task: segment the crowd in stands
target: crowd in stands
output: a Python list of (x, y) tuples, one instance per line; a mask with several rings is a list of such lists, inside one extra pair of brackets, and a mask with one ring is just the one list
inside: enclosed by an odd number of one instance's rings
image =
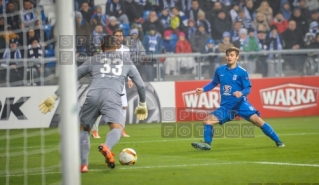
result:
[[(107, 34), (112, 34), (117, 29), (125, 30), (126, 42), (131, 51), (137, 53), (145, 51), (156, 54), (165, 53), (215, 53), (224, 52), (228, 47), (235, 46), (244, 51), (265, 51), (291, 49), (319, 48), (319, 0), (313, 0), (107, 0), (105, 4), (97, 4), (92, 0), (75, 0), (75, 21), (77, 41), (76, 56), (87, 55), (93, 55), (100, 52), (98, 39)], [(42, 27), (47, 24), (45, 12), (41, 11), (33, 0), (23, 0), (23, 6), (19, 7), (19, 1), (14, 0), (2, 2), (4, 7), (2, 12), (5, 16), (0, 17), (0, 31), (2, 32), (0, 40), (1, 53), (4, 59), (12, 58), (35, 58), (44, 57), (50, 47), (44, 43), (49, 39), (53, 39), (54, 35), (44, 33)], [(161, 76), (179, 74), (196, 74), (194, 67), (198, 61), (202, 59), (191, 57), (168, 57), (158, 59), (163, 65)], [(267, 77), (267, 60), (274, 59), (278, 55), (272, 54), (268, 55), (246, 55), (243, 59), (250, 61), (249, 72), (262, 74)], [(213, 71), (217, 66), (226, 62), (225, 57), (210, 56), (202, 58), (209, 63), (208, 72), (212, 77)], [(290, 61), (288, 68), (295, 70), (300, 70), (303, 55), (298, 57), (286, 57)], [(50, 74), (42, 65), (37, 65), (36, 76), (41, 73)], [(147, 75), (144, 80), (153, 81), (155, 76)], [(17, 46), (28, 46), (22, 51), (18, 51)], [(9, 63), (11, 67), (17, 63)], [(154, 70), (152, 67), (147, 70)]]

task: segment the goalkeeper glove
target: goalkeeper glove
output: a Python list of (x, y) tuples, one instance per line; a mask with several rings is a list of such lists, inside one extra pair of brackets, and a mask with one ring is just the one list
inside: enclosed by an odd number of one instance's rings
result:
[(59, 97), (55, 94), (52, 94), (52, 95), (39, 104), (39, 108), (42, 113), (45, 114), (51, 111), (54, 107), (54, 105), (56, 101), (58, 98)]
[(135, 113), (138, 120), (145, 120), (148, 116), (148, 110), (146, 104), (146, 102), (143, 103), (139, 102), (139, 105), (136, 107), (134, 115)]

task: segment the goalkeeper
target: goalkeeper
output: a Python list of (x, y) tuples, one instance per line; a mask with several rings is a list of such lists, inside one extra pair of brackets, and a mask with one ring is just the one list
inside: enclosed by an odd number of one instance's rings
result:
[[(128, 59), (122, 60), (121, 53), (115, 51), (115, 40), (113, 36), (108, 35), (103, 37), (102, 47), (103, 53), (90, 58), (77, 69), (78, 79), (80, 79), (87, 74), (90, 74), (91, 78), (91, 82), (87, 96), (80, 112), (80, 142), (81, 164), (81, 172), (83, 173), (88, 172), (88, 161), (90, 146), (90, 131), (97, 118), (101, 115), (101, 121), (108, 123), (110, 130), (106, 137), (106, 141), (98, 147), (99, 151), (105, 158), (106, 164), (111, 168), (115, 168), (114, 158), (111, 152), (111, 150), (121, 138), (123, 129), (125, 124), (122, 108), (121, 98), (126, 76), (129, 76), (137, 86), (140, 102), (138, 106), (135, 110), (135, 114), (139, 120), (147, 119), (148, 113), (145, 100), (145, 87), (140, 75), (132, 61)], [(54, 106), (55, 101), (58, 99), (58, 90), (56, 93), (52, 95), (39, 105), (41, 112), (45, 114), (51, 111)]]

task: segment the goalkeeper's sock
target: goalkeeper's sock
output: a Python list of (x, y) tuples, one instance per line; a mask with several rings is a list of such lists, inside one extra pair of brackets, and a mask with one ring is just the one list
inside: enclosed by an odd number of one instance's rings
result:
[(90, 141), (89, 132), (87, 131), (82, 131), (84, 130), (80, 131), (80, 145), (81, 161), (81, 165), (85, 165), (84, 164), (88, 165), (88, 161), (90, 146)]
[(212, 125), (206, 124), (204, 126), (204, 142), (210, 145), (211, 145), (212, 141), (213, 135), (214, 130)]
[(121, 130), (117, 128), (114, 128), (107, 134), (105, 143), (107, 147), (111, 150), (118, 142), (120, 139), (122, 135), (122, 131)]
[(279, 137), (278, 136), (273, 129), (269, 124), (265, 122), (261, 128), (261, 129), (264, 133), (266, 135), (272, 139), (272, 140), (276, 142), (276, 143), (280, 141)]

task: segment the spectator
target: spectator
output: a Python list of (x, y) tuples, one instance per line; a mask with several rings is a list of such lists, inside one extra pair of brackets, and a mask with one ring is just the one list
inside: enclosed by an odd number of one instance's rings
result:
[(218, 1), (216, 1), (215, 3), (214, 1), (213, 10), (209, 12), (207, 17), (210, 22), (211, 22), (213, 21), (215, 17), (217, 17), (218, 12), (222, 11), (223, 9), (222, 3)]
[(87, 2), (89, 6), (90, 9), (94, 9), (94, 0), (75, 0), (74, 3), (75, 7), (75, 11), (77, 11), (82, 7), (78, 7), (80, 6), (84, 3), (82, 2)]
[(265, 0), (261, 3), (261, 4), (259, 8), (257, 9), (257, 13), (259, 12), (264, 14), (266, 16), (266, 20), (268, 24), (272, 21), (273, 17), (273, 13), (272, 9), (269, 5), (269, 3)]
[(170, 26), (173, 30), (176, 35), (177, 33), (178, 35), (179, 31), (183, 31), (183, 23), (180, 16), (179, 15), (179, 10), (178, 12), (177, 8), (174, 7), (173, 6), (171, 15), (170, 20)]
[(306, 47), (308, 47), (311, 43), (315, 41), (316, 37), (316, 34), (319, 33), (319, 29), (318, 24), (316, 21), (313, 21), (310, 25), (309, 30), (308, 34), (307, 32), (304, 38), (304, 42)]
[(188, 18), (193, 19), (195, 21), (199, 20), (198, 19), (198, 14), (201, 9), (199, 8), (199, 4), (198, 0), (192, 0), (191, 7), (191, 8), (188, 12)]
[(41, 44), (40, 38), (39, 38), (37, 34), (36, 36), (34, 29), (33, 28), (29, 28), (27, 34), (27, 41), (26, 45), (29, 45), (33, 43), (31, 42), (35, 39), (39, 41)]
[[(140, 22), (143, 15), (143, 6), (144, 2), (137, 0), (136, 2), (133, 0), (125, 0), (125, 11), (130, 23), (136, 22)], [(139, 4), (140, 3), (142, 4)]]
[(94, 28), (97, 25), (102, 25), (105, 30), (107, 23), (107, 17), (106, 15), (102, 13), (102, 7), (98, 5), (97, 7), (96, 5), (96, 9), (95, 12), (92, 16), (90, 22), (90, 23)]
[(6, 12), (7, 18), (6, 16), (7, 22), (7, 24), (10, 24), (12, 28), (12, 30), (15, 30), (19, 28), (19, 15), (17, 14), (13, 14), (18, 12), (15, 11), (15, 7), (14, 3), (9, 1), (7, 4), (6, 8)]
[(151, 11), (149, 14), (148, 18), (142, 25), (143, 31), (144, 29), (144, 34), (146, 34), (146, 31), (150, 30), (150, 26), (153, 25), (157, 31), (157, 33), (162, 34), (163, 30), (162, 24), (161, 23), (157, 16), (156, 12), (155, 11)]
[(41, 21), (39, 20), (38, 19), (35, 23), (34, 30), (35, 34), (39, 39), (42, 43), (41, 43), (44, 48), (46, 45), (45, 43), (48, 39), (46, 34), (42, 27)]
[[(160, 36), (157, 32), (156, 30), (157, 30), (155, 25), (150, 25), (149, 27), (148, 34), (145, 35), (143, 41), (143, 45), (145, 49), (147, 52), (151, 52), (154, 54), (160, 54), (162, 51), (162, 40)], [(145, 74), (146, 75), (145, 77), (146, 81), (153, 81), (154, 79), (154, 70), (153, 63), (157, 61), (156, 60), (152, 60), (152, 61), (149, 65), (145, 65), (146, 69)]]
[(231, 23), (226, 17), (226, 15), (224, 11), (220, 11), (212, 24), (213, 26), (213, 30), (215, 30), (216, 31), (211, 34), (214, 39), (218, 41), (221, 41), (223, 39), (222, 34), (226, 31), (230, 31), (231, 29)]
[[(213, 0), (199, 0), (198, 3), (199, 1), (199, 5), (200, 9), (204, 11), (207, 16), (206, 18), (210, 21), (210, 20), (209, 17), (210, 19), (209, 15), (211, 12), (212, 8), (214, 4), (215, 3), (211, 1)], [(181, 11), (187, 12), (188, 10), (187, 11), (183, 10)], [(189, 3), (192, 0), (188, 0)]]
[(253, 21), (255, 20), (256, 14), (256, 10), (254, 6), (254, 1), (252, 0), (246, 0), (246, 7), (245, 5), (246, 16), (252, 20)]
[(131, 25), (131, 29), (132, 29), (136, 28), (138, 31), (138, 36), (140, 41), (143, 41), (144, 35), (143, 29), (141, 25), (136, 23), (134, 23)]
[(81, 13), (77, 11), (75, 13), (75, 18), (76, 34), (78, 36), (89, 36), (91, 31), (90, 28), (90, 27), (89, 23), (84, 20)]
[[(3, 32), (4, 30), (4, 18), (2, 17), (0, 17), (0, 32)], [(11, 27), (12, 27), (12, 26), (11, 25)]]
[(111, 0), (107, 1), (105, 9), (106, 13), (106, 14), (108, 17), (113, 16), (115, 16), (119, 22), (126, 24), (129, 24), (129, 21), (125, 11), (125, 5), (123, 1), (124, 0)]
[(195, 23), (193, 19), (189, 19), (188, 22), (188, 26), (187, 26), (185, 31), (186, 33), (186, 39), (189, 41), (191, 41), (195, 34), (197, 30), (196, 26), (195, 28)]
[(281, 11), (284, 18), (284, 19), (289, 20), (291, 17), (292, 13), (290, 5), (288, 1), (289, 0), (282, 0), (281, 3)]
[(264, 26), (267, 32), (268, 30), (269, 32), (269, 24), (267, 20), (266, 21), (266, 17), (263, 13), (259, 12), (256, 14), (256, 20), (254, 22), (254, 27), (257, 28), (259, 24), (265, 25)]
[[(256, 73), (260, 73), (264, 76), (262, 77), (266, 77), (268, 73), (268, 66), (267, 61), (268, 55), (266, 54), (259, 54), (256, 62), (256, 66), (258, 66)], [(266, 37), (266, 32), (262, 31), (263, 30), (258, 30), (257, 33), (257, 37), (258, 51), (265, 51), (269, 50), (269, 41)]]
[[(268, 3), (271, 8), (273, 13), (272, 16), (276, 15), (280, 10), (281, 0), (267, 0)], [(254, 4), (255, 4), (258, 2), (256, 1)]]
[(205, 14), (201, 9), (198, 14), (197, 26), (198, 25), (204, 25), (205, 29), (205, 32), (210, 35), (211, 35), (211, 26), (210, 22), (206, 19)]
[(231, 31), (231, 42), (234, 42), (238, 40), (239, 38), (239, 32), (242, 27), (242, 23), (238, 21), (235, 22), (233, 27), (234, 27)]
[(205, 28), (204, 25), (199, 25), (198, 30), (195, 34), (192, 40), (191, 41), (192, 51), (195, 52), (201, 52), (203, 49), (207, 40), (212, 37), (209, 36), (211, 35), (209, 35), (205, 32)]
[(312, 12), (311, 10), (311, 15), (309, 20), (308, 21), (309, 24), (314, 21), (316, 21), (319, 25), (319, 11), (317, 10), (313, 10)]
[[(16, 83), (23, 80), (23, 67), (19, 67), (18, 68), (19, 64), (15, 62), (9, 62), (8, 65), (5, 61), (0, 64), (0, 68), (1, 80), (6, 81), (7, 71), (7, 67), (9, 67), (10, 68), (9, 73), (9, 83), (15, 83), (10, 85), (10, 86), (14, 86), (19, 85)], [(9, 48), (5, 49), (5, 51), (2, 58), (5, 59), (20, 59), (22, 58), (20, 50), (18, 48), (19, 41), (16, 39), (11, 39), (10, 41)]]
[(98, 23), (95, 27), (95, 28), (92, 34), (92, 38), (90, 39), (94, 39), (92, 41), (92, 43), (95, 47), (95, 52), (96, 54), (100, 53), (100, 48), (103, 37), (104, 36), (106, 35), (103, 30), (103, 26), (99, 24)]
[(81, 6), (80, 13), (81, 13), (84, 20), (88, 23), (90, 23), (93, 13), (93, 10), (89, 7), (89, 3), (86, 1), (84, 1)]
[(26, 28), (34, 26), (35, 21), (37, 20), (37, 15), (33, 8), (33, 6), (30, 0), (24, 0), (23, 5), (23, 11), (21, 13), (21, 18), (22, 22)]
[[(131, 29), (130, 34), (131, 36), (127, 39), (130, 39), (130, 44), (128, 44), (131, 54), (131, 58), (133, 62), (138, 64), (138, 62), (143, 62), (141, 61), (140, 61), (138, 57), (141, 56), (142, 52), (146, 52), (145, 51), (143, 44), (139, 39), (139, 33), (137, 28), (133, 28), (135, 29)], [(140, 67), (141, 66), (137, 65), (137, 68), (140, 72)]]
[[(178, 74), (177, 73), (176, 58), (174, 57), (167, 57), (166, 56), (164, 64), (165, 64), (164, 70), (165, 68), (165, 74), (170, 75)], [(163, 41), (162, 41), (165, 52), (164, 53), (168, 54), (172, 54), (174, 53), (174, 49), (175, 47), (171, 41), (171, 31), (167, 30), (164, 32), (164, 36)]]
[(170, 29), (170, 19), (169, 10), (170, 9), (166, 8), (164, 9), (163, 9), (159, 18), (160, 21), (164, 30), (168, 29), (169, 27)]
[[(209, 63), (209, 67), (207, 69), (209, 73), (209, 77), (214, 76), (215, 69), (218, 67), (218, 56), (206, 56), (208, 57), (204, 57), (203, 61), (208, 61)], [(217, 49), (215, 41), (212, 39), (208, 39), (204, 48), (202, 51), (203, 54), (215, 53), (219, 53), (218, 49)], [(202, 74), (206, 73), (205, 72), (205, 70), (201, 70), (203, 71)]]
[(301, 32), (302, 36), (304, 36), (307, 32), (309, 28), (308, 26), (309, 26), (306, 19), (301, 16), (301, 12), (299, 8), (295, 8), (293, 12), (293, 14), (291, 18), (293, 21), (294, 19), (297, 25), (297, 30), (298, 28)]
[(308, 47), (310, 49), (319, 49), (319, 33), (317, 33), (316, 36), (315, 41), (311, 43)]
[[(242, 43), (243, 50), (247, 52), (252, 51), (259, 51), (260, 49), (258, 39), (260, 39), (262, 40), (262, 44), (261, 42), (260, 46), (265, 47), (267, 47), (266, 41), (265, 32), (264, 30), (258, 30), (257, 33), (259, 36), (257, 34), (257, 39), (255, 35), (255, 30), (251, 28), (249, 28), (248, 31), (248, 38), (247, 35), (244, 41), (243, 39), (243, 45)], [(242, 32), (244, 33), (242, 34), (247, 34), (247, 30), (246, 30)]]
[(11, 39), (18, 39), (19, 37), (17, 34), (12, 31), (11, 26), (12, 25), (7, 25), (5, 30), (2, 34), (2, 36), (6, 42), (7, 43), (9, 43)]
[[(296, 21), (292, 20), (291, 19), (288, 23), (288, 29), (282, 33), (282, 37), (285, 44), (284, 47), (284, 49), (292, 49), (296, 50), (304, 48), (303, 47), (303, 36), (300, 31), (295, 27), (297, 26)], [(293, 56), (287, 56), (285, 57), (288, 62), (289, 60), (288, 65), (286, 62), (285, 64), (286, 66), (284, 67), (290, 67), (297, 70), (301, 70), (302, 64), (300, 64), (300, 62), (302, 59), (302, 58), (295, 55)]]
[[(44, 55), (43, 50), (39, 42), (36, 38), (35, 38), (31, 40), (31, 44), (28, 45), (28, 58), (31, 59), (38, 58), (44, 58)], [(33, 78), (38, 78), (45, 77), (49, 76), (51, 72), (50, 69), (46, 68), (44, 64), (43, 63), (35, 62), (35, 63), (31, 61), (31, 65), (33, 69), (36, 69), (33, 72)], [(40, 85), (40, 80), (36, 80), (38, 81), (37, 84)], [(28, 61), (30, 61), (29, 59)]]
[[(231, 36), (229, 32), (224, 32), (223, 35), (223, 41), (218, 44), (218, 48), (219, 52), (224, 53), (225, 53), (227, 49), (234, 46), (230, 41), (230, 36)], [(226, 56), (222, 56), (221, 58), (220, 56), (220, 64), (225, 64), (227, 63)]]
[[(147, 1), (148, 0), (135, 0), (135, 4), (136, 10), (138, 14), (137, 15), (138, 18), (142, 19), (143, 18), (144, 10), (143, 12), (145, 5), (146, 7)], [(128, 2), (132, 0), (127, 0)]]
[(232, 2), (234, 1), (231, 0), (222, 0), (218, 2), (222, 3), (222, 6), (225, 7), (226, 10), (229, 10)]
[[(180, 64), (180, 74), (192, 74), (192, 73), (194, 69), (195, 62), (193, 57), (180, 57), (177, 59)], [(179, 39), (176, 44), (176, 53), (192, 53), (192, 48), (190, 44), (185, 38), (185, 34), (182, 32), (180, 32), (178, 36), (179, 36)]]
[(288, 27), (288, 22), (283, 16), (281, 12), (278, 12), (272, 22), (271, 25), (275, 25), (277, 28), (279, 34), (282, 34)]
[(306, 1), (307, 0), (300, 0), (299, 2), (299, 6), (301, 13), (301, 17), (303, 17), (305, 19), (309, 19), (310, 17), (310, 12), (307, 6)]
[(117, 21), (115, 17), (113, 16), (112, 15), (109, 19), (109, 22), (106, 27), (106, 33), (110, 35), (113, 35), (113, 32), (117, 29), (119, 29), (119, 24), (118, 26)]
[(247, 29), (243, 28), (241, 28), (239, 32), (239, 39), (237, 41), (233, 42), (234, 46), (238, 48), (242, 51), (244, 51), (244, 46), (247, 39)]
[(230, 11), (230, 15), (232, 23), (234, 23), (235, 22), (239, 12), (239, 7), (237, 3), (235, 3), (234, 2), (233, 7)]
[(319, 8), (319, 1), (317, 0), (307, 0), (306, 5), (307, 3), (307, 8), (310, 10), (318, 10)]
[[(273, 51), (273, 50), (277, 50), (278, 51), (283, 49), (283, 41), (276, 26), (274, 24), (272, 27), (271, 25), (271, 30), (269, 34), (268, 41), (269, 39), (268, 44), (268, 50)], [(273, 59), (271, 58), (276, 58), (274, 57), (279, 55), (270, 54), (268, 54), (268, 58)]]
[(236, 21), (238, 21), (242, 23), (243, 28), (247, 28), (245, 29), (253, 27), (253, 25), (252, 20), (248, 17), (246, 15), (245, 9), (240, 8), (242, 9), (239, 10), (239, 14), (236, 18)]

